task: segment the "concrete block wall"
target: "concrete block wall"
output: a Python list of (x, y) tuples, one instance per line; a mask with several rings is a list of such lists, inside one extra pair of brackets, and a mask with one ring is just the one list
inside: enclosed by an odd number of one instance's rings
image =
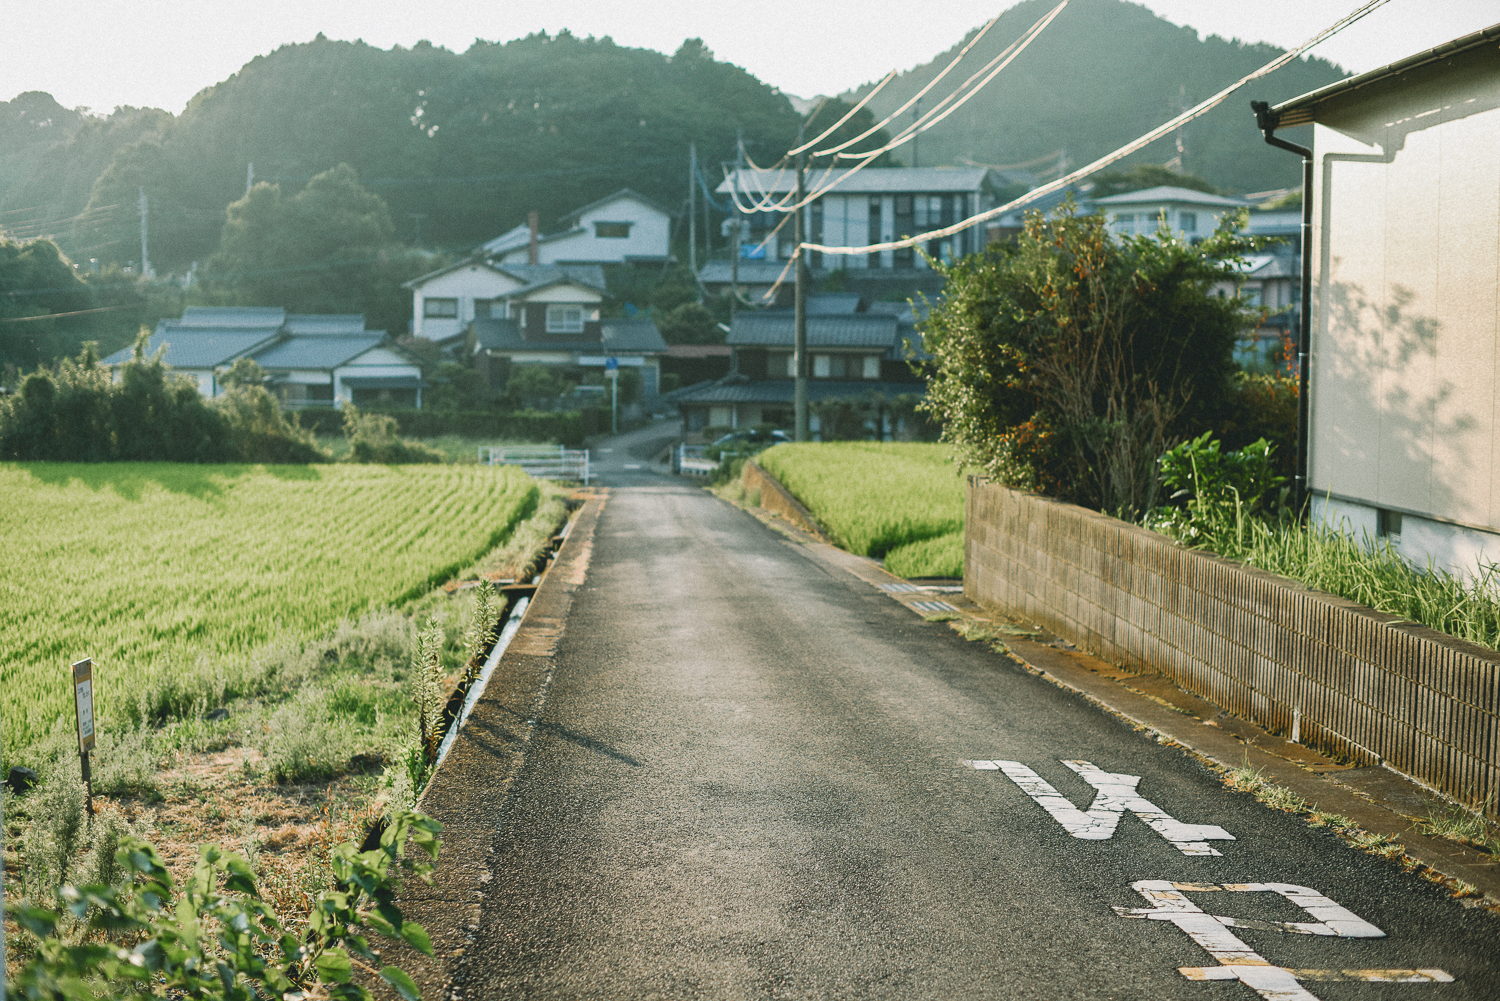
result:
[(1290, 736), (1295, 728), (1300, 742), (1366, 763), (1386, 765), (1500, 819), (1500, 654), (1271, 574), (1176, 545), (1164, 537), (1089, 510), (971, 479), (968, 492), (964, 585), (966, 595), (977, 602), (1024, 617), (1108, 660), (1165, 674), (1182, 687), (1276, 733)]

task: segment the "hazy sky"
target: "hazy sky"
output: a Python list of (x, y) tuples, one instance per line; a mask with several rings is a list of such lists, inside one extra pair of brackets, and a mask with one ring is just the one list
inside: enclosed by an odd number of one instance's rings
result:
[[(424, 39), (459, 52), (477, 38), (494, 41), (565, 28), (578, 35), (611, 36), (619, 44), (673, 52), (686, 37), (700, 36), (717, 56), (796, 96), (831, 94), (929, 60), (1010, 3), (1005, 0), (954, 0), (919, 5), (905, 0), (758, 0), (753, 3), (691, 0), (556, 0), (551, 3), (458, 0), (394, 3), (389, 0), (260, 0), (254, 3), (196, 0), (10, 0), (5, 5), (5, 54), (0, 59), (0, 101), (27, 90), (49, 91), (64, 107), (87, 106), (104, 113), (121, 104), (162, 107), (176, 114), (196, 92), (229, 76), (251, 59), (287, 43), (309, 41), (320, 31), (332, 39), (361, 39), (383, 48)], [(1500, 21), (1500, 4), (1493, 0), (1392, 0), (1384, 7), (1315, 50), (1349, 70), (1365, 71)], [(1293, 47), (1356, 7), (1358, 0), (1146, 0), (1144, 5), (1168, 19), (1208, 33)]]

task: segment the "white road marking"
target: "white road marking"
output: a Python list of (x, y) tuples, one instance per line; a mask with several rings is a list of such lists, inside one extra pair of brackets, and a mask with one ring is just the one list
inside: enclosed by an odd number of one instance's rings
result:
[[(1209, 884), (1182, 883), (1163, 880), (1140, 880), (1131, 886), (1153, 906), (1142, 908), (1113, 908), (1121, 917), (1169, 921), (1179, 927), (1219, 962), (1219, 966), (1178, 968), (1187, 980), (1239, 980), (1269, 1001), (1318, 1001), (1317, 997), (1300, 986), (1297, 981), (1452, 982), (1453, 976), (1440, 969), (1293, 969), (1274, 966), (1228, 930), (1231, 926), (1346, 938), (1382, 938), (1385, 933), (1312, 888), (1281, 883)], [(1315, 920), (1306, 922), (1263, 922), (1206, 914), (1184, 894), (1217, 891), (1240, 892), (1275, 892), (1295, 904)]]
[(910, 606), (921, 611), (928, 612), (955, 612), (959, 610), (948, 602), (937, 600), (931, 600), (929, 601), (914, 601), (910, 602)]
[(1035, 772), (1020, 762), (1000, 760), (963, 762), (970, 767), (982, 770), (1001, 770), (1074, 837), (1083, 840), (1107, 840), (1112, 838), (1124, 811), (1132, 812), (1186, 855), (1217, 856), (1222, 854), (1208, 845), (1209, 840), (1236, 840), (1220, 826), (1182, 823), (1139, 794), (1136, 789), (1140, 776), (1105, 772), (1088, 761), (1074, 760), (1062, 762), (1097, 790), (1095, 798), (1087, 812), (1080, 810)]
[(877, 586), (888, 593), (911, 593), (920, 591), (921, 589), (914, 585), (906, 583), (884, 583)]

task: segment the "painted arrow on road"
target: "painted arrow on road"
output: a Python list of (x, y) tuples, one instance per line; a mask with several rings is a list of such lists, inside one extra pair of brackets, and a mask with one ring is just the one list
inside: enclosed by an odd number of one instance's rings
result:
[(1112, 838), (1124, 813), (1131, 812), (1186, 855), (1220, 856), (1220, 852), (1209, 846), (1210, 840), (1235, 840), (1234, 836), (1217, 825), (1184, 824), (1139, 794), (1137, 787), (1141, 776), (1106, 772), (1088, 761), (1064, 759), (1063, 763), (1096, 789), (1096, 797), (1087, 811), (1080, 810), (1029, 767), (1019, 762), (1006, 760), (966, 760), (961, 763), (977, 770), (998, 770), (1004, 773), (1076, 838), (1083, 840), (1108, 840)]

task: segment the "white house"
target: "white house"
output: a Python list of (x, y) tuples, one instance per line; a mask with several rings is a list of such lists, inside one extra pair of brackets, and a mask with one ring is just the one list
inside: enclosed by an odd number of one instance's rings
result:
[(1159, 186), (1091, 200), (1095, 210), (1109, 215), (1109, 230), (1117, 235), (1154, 234), (1164, 226), (1180, 238), (1189, 242), (1204, 238), (1212, 233), (1223, 215), (1249, 206), (1244, 200), (1226, 197), (1174, 186)]
[(532, 233), (528, 226), (522, 225), (483, 245), (480, 252), (500, 264), (580, 264), (662, 263), (669, 258), (671, 213), (650, 199), (629, 189), (622, 190), (574, 211), (558, 221), (565, 228), (550, 234), (536, 236), (536, 259), (531, 258)]
[(500, 265), (483, 256), (474, 257), (403, 283), (413, 294), (412, 335), (441, 343), (460, 336), (473, 320), (516, 318), (527, 302), (536, 302), (542, 311), (534, 314), (561, 333), (566, 326), (596, 319), (606, 288), (602, 269), (597, 265)]
[[(269, 387), (285, 407), (358, 405), (421, 406), (422, 374), (418, 360), (389, 341), (384, 331), (366, 331), (362, 314), (316, 315), (288, 314), (281, 308), (188, 307), (180, 319), (162, 319), (148, 342), (148, 355), (165, 346), (163, 361), (181, 374), (194, 378), (202, 395), (213, 397), (225, 391), (219, 375), (241, 357), (256, 361), (269, 375)], [(132, 357), (133, 349), (124, 349), (102, 361), (116, 371)]]
[(1500, 141), (1500, 24), (1399, 62), (1337, 83), (1263, 111), (1267, 131), (1312, 123), (1313, 280), (1307, 457), (1314, 518), (1387, 539), (1407, 558), (1467, 574), (1500, 560), (1500, 426), (1494, 418), (1500, 395)]

